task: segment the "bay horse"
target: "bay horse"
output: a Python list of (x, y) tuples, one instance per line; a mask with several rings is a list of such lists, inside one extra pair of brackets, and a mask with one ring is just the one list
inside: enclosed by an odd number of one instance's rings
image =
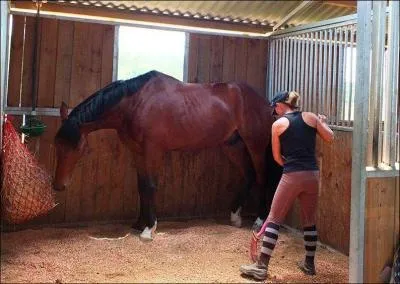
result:
[[(101, 129), (115, 129), (120, 139), (134, 154), (138, 172), (138, 184), (140, 203), (139, 217), (133, 227), (142, 231), (140, 237), (145, 240), (151, 240), (157, 224), (154, 199), (157, 186), (157, 173), (162, 163), (164, 152), (175, 150), (188, 151), (220, 146), (231, 161), (239, 167), (246, 180), (244, 187), (232, 203), (231, 221), (237, 226), (241, 225), (240, 211), (251, 187), (255, 184), (265, 192), (266, 151), (270, 142), (273, 109), (267, 100), (259, 95), (249, 86), (243, 83), (212, 83), (206, 84), (184, 83), (159, 71), (151, 71), (131, 79), (115, 81), (93, 94), (73, 109), (68, 116), (68, 106), (63, 102), (60, 108), (62, 124), (55, 137), (57, 164), (53, 186), (56, 191), (65, 190), (70, 180), (72, 171), (76, 163), (88, 146), (87, 137), (88, 133)], [(267, 210), (265, 202), (260, 201), (260, 212), (265, 215)]]

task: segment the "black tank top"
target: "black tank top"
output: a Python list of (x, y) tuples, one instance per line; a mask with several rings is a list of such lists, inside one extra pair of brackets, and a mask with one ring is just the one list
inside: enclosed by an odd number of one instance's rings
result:
[(304, 123), (301, 112), (297, 111), (283, 115), (289, 120), (289, 127), (279, 136), (281, 147), (281, 153), (284, 158), (284, 166), (283, 173), (299, 171), (313, 171), (318, 169), (315, 152), (316, 138), (316, 128), (310, 126)]

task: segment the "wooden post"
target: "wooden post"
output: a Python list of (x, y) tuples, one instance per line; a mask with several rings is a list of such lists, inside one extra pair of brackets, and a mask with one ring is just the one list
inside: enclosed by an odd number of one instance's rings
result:
[(362, 283), (364, 274), (364, 252), (365, 234), (364, 230), (365, 224), (365, 200), (366, 178), (366, 153), (368, 120), (368, 111), (370, 87), (369, 81), (370, 71), (371, 34), (372, 30), (371, 15), (372, 1), (358, 1), (357, 8), (357, 47), (356, 70), (356, 85), (354, 109), (354, 124), (352, 154), (352, 171), (351, 194), (351, 208), (350, 227), (351, 231), (350, 238), (349, 267), (349, 282), (354, 283)]

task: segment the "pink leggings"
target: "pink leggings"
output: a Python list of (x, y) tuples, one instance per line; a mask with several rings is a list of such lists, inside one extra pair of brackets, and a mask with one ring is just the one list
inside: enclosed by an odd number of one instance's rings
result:
[(283, 174), (280, 181), (273, 199), (270, 212), (265, 223), (272, 222), (278, 224), (282, 224), (289, 210), (297, 197), (299, 198), (301, 211), (301, 219), (303, 227), (315, 225), (316, 218), (319, 182), (319, 171), (300, 171), (296, 172), (292, 172)]

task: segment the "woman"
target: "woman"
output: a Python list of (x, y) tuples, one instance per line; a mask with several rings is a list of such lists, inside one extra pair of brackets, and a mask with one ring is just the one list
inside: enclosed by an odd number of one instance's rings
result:
[[(283, 167), (283, 174), (273, 200), (270, 213), (258, 234), (253, 234), (251, 249), (251, 256), (255, 263), (241, 266), (240, 271), (244, 274), (262, 280), (267, 278), (268, 265), (279, 234), (279, 229), (295, 199), (299, 198), (301, 210), (301, 218), (304, 229), (304, 237), (306, 253), (304, 261), (298, 263), (299, 268), (305, 273), (311, 275), (315, 274), (314, 259), (317, 241), (316, 218), (319, 178), (319, 171), (315, 153), (316, 133), (326, 142), (332, 142), (334, 138), (333, 132), (326, 123), (326, 119), (324, 115), (298, 111), (299, 94), (293, 91), (278, 93), (271, 102), (280, 118), (272, 124), (272, 148), (275, 161)], [(256, 255), (257, 247), (257, 242), (264, 233), (261, 250), (258, 260)]]

